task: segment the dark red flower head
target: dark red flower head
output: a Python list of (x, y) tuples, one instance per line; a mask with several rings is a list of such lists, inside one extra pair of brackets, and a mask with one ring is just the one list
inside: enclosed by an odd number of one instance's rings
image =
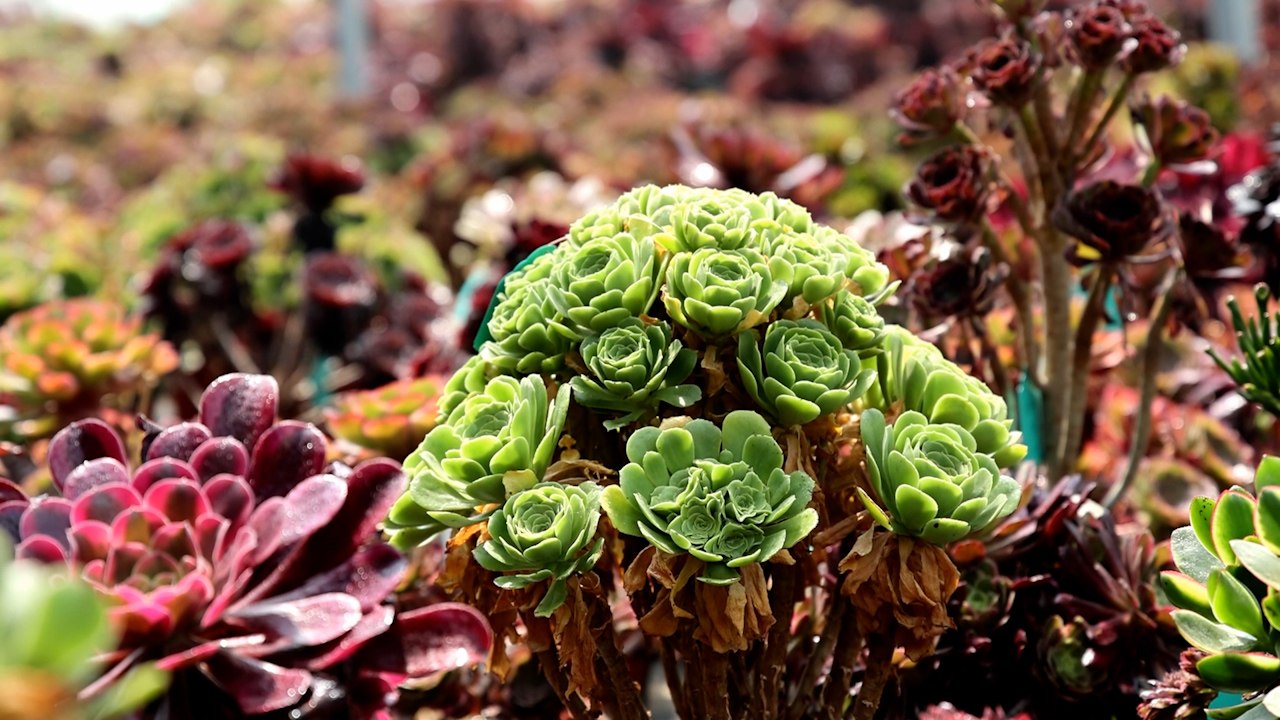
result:
[(1242, 271), (1245, 260), (1238, 242), (1219, 227), (1195, 218), (1188, 213), (1181, 213), (1179, 219), (1179, 235), (1181, 251), (1187, 272), (1193, 278), (1215, 278), (1222, 277), (1229, 271), (1238, 269)]
[(1074, 60), (1086, 69), (1101, 70), (1110, 65), (1120, 52), (1129, 36), (1130, 28), (1123, 12), (1118, 8), (1103, 4), (1098, 4), (1075, 12), (1066, 19), (1067, 35)]
[(1101, 262), (1117, 263), (1141, 254), (1147, 247), (1167, 234), (1168, 226), (1161, 202), (1154, 192), (1142, 186), (1123, 184), (1108, 180), (1092, 184), (1070, 194), (1053, 212), (1053, 221), (1059, 228), (1099, 253)]
[(906, 194), (913, 203), (930, 212), (934, 219), (953, 224), (963, 224), (972, 221), (987, 211), (992, 187), (992, 157), (986, 150), (970, 145), (962, 145), (945, 148), (928, 159), (918, 167), (916, 176), (906, 188)]
[(322, 306), (340, 308), (373, 306), (377, 300), (378, 286), (374, 275), (356, 259), (337, 253), (319, 253), (307, 258), (304, 274), (304, 289), (308, 300)]
[(1034, 89), (1041, 61), (1040, 57), (1026, 41), (1013, 38), (989, 39), (970, 49), (963, 64), (976, 88), (983, 93), (995, 104), (1018, 108), (1027, 101)]
[(966, 113), (965, 90), (958, 74), (949, 66), (927, 69), (895, 97), (894, 106), (890, 114), (906, 131), (898, 140), (904, 145), (950, 132)]
[(1140, 15), (1131, 21), (1130, 48), (1123, 56), (1120, 63), (1122, 69), (1133, 74), (1139, 74), (1159, 71), (1179, 63), (1186, 52), (1186, 46), (1182, 43), (1180, 34), (1153, 15)]
[(357, 192), (364, 187), (365, 178), (361, 171), (324, 157), (308, 154), (296, 153), (289, 155), (283, 167), (270, 182), (270, 188), (289, 194), (315, 214), (321, 213), (328, 209), (338, 197)]
[(911, 280), (910, 297), (923, 314), (932, 318), (943, 318), (955, 316), (985, 315), (992, 309), (998, 290), (1010, 271), (1003, 264), (993, 266), (990, 252), (982, 246), (969, 253), (958, 253), (938, 262), (931, 270), (920, 270)]
[(1144, 97), (1129, 108), (1133, 121), (1144, 129), (1153, 156), (1162, 166), (1183, 165), (1208, 158), (1220, 138), (1219, 133), (1212, 125), (1208, 113), (1202, 109), (1174, 99), (1168, 96), (1160, 96), (1154, 100)]
[(243, 225), (235, 222), (215, 219), (200, 223), (188, 229), (172, 241), (173, 246), (182, 250), (185, 254), (185, 260), (216, 271), (233, 267), (248, 258), (252, 251), (252, 240)]

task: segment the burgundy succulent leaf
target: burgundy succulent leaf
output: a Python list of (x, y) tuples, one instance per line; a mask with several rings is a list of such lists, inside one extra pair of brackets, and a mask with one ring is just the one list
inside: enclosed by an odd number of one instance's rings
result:
[(895, 97), (891, 115), (906, 131), (898, 140), (904, 145), (949, 133), (966, 114), (966, 91), (958, 74), (948, 66), (927, 69)]
[(930, 213), (935, 220), (955, 224), (967, 223), (986, 213), (994, 184), (992, 157), (987, 150), (970, 145), (962, 145), (944, 149), (929, 158), (918, 167), (916, 176), (907, 186), (906, 193), (912, 202)]
[(1168, 26), (1156, 16), (1144, 13), (1132, 19), (1129, 47), (1121, 59), (1120, 64), (1122, 69), (1132, 74), (1141, 74), (1159, 71), (1178, 64), (1186, 53), (1186, 46), (1182, 43), (1180, 34)]
[(1099, 4), (1076, 11), (1066, 19), (1066, 28), (1073, 59), (1086, 69), (1097, 71), (1105, 69), (1121, 51), (1130, 33), (1130, 27), (1121, 9), (1103, 4)]
[(357, 192), (363, 188), (365, 180), (363, 173), (359, 170), (320, 156), (309, 154), (295, 153), (289, 155), (284, 166), (270, 182), (272, 188), (290, 195), (313, 213), (318, 214), (329, 208), (338, 197)]
[(274, 423), (276, 384), (268, 377), (238, 375), (221, 378), (205, 391), (199, 420), (156, 433), (147, 451), (148, 460), (130, 473), (124, 462), (122, 441), (102, 422), (88, 419), (66, 428), (51, 442), (51, 461), (62, 496), (28, 499), (11, 483), (0, 485), (0, 526), (17, 537), (20, 556), (68, 566), (112, 599), (111, 615), (122, 635), (118, 663), (99, 684), (104, 689), (121, 665), (149, 659), (178, 674), (171, 694), (152, 711), (193, 718), (232, 699), (241, 714), (254, 715), (289, 709), (295, 718), (345, 702), (345, 717), (379, 717), (403, 680), (483, 661), (493, 641), (483, 617), (469, 608), (431, 606), (399, 615), (388, 601), (408, 566), (398, 551), (377, 540), (377, 524), (405, 489), (406, 479), (398, 464), (382, 458), (325, 474), (326, 439), (311, 425), (289, 421)]
[(1034, 89), (1039, 73), (1041, 59), (1028, 42), (1018, 39), (987, 39), (969, 50), (962, 65), (968, 71), (974, 86), (996, 104), (1017, 108), (1025, 104)]
[(1181, 165), (1207, 159), (1220, 139), (1218, 131), (1212, 126), (1210, 117), (1204, 110), (1167, 96), (1160, 96), (1154, 100), (1144, 97), (1134, 104), (1130, 110), (1134, 123), (1141, 126), (1145, 133), (1148, 147), (1152, 155), (1162, 166)]
[(1167, 235), (1171, 227), (1158, 196), (1148, 188), (1135, 185), (1126, 185), (1109, 180), (1094, 183), (1070, 194), (1055, 210), (1052, 217), (1055, 225), (1098, 253), (1102, 262), (1120, 263), (1140, 255), (1147, 248)]

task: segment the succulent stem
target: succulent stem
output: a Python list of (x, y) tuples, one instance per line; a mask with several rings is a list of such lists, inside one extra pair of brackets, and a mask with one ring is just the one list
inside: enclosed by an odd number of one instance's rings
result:
[(1104, 313), (1106, 295), (1112, 284), (1113, 268), (1105, 264), (1100, 266), (1089, 295), (1075, 335), (1068, 417), (1062, 446), (1063, 472), (1069, 472), (1080, 449), (1087, 403), (1087, 385), (1092, 362), (1092, 347), (1094, 334)]
[(897, 626), (896, 621), (890, 621), (887, 628), (881, 632), (872, 634), (868, 641), (868, 655), (865, 673), (861, 688), (846, 716), (855, 720), (873, 720), (878, 709), (883, 691), (894, 671), (892, 659), (896, 646), (895, 637)]
[(1127, 73), (1112, 97), (1103, 116), (1088, 138), (1080, 147), (1080, 152), (1074, 155), (1073, 161), (1090, 157), (1095, 146), (1103, 137), (1112, 120), (1122, 106), (1124, 105), (1136, 77), (1133, 73)]

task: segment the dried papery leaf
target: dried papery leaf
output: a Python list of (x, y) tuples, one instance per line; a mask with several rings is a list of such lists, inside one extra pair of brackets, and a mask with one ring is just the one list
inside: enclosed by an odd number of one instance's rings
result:
[(675, 615), (670, 600), (671, 590), (664, 589), (658, 592), (657, 598), (652, 610), (639, 619), (639, 625), (642, 631), (651, 636), (658, 637), (668, 637), (674, 634), (679, 626), (679, 620)]
[[(595, 662), (598, 653), (595, 637), (591, 630), (592, 606), (585, 598), (582, 585), (577, 578), (569, 578), (569, 598), (552, 616), (552, 632), (560, 663), (568, 677), (568, 693), (581, 689), (583, 695), (588, 695), (597, 685)], [(587, 573), (593, 577), (595, 573)]]
[(787, 566), (795, 565), (796, 561), (788, 549), (778, 550), (778, 552), (766, 561)]
[(544, 476), (544, 482), (554, 482), (577, 485), (585, 481), (603, 483), (606, 479), (617, 476), (616, 471), (600, 463), (587, 459), (576, 459), (577, 451), (567, 449), (562, 452), (560, 460), (549, 466)]
[(715, 345), (707, 347), (700, 364), (706, 375), (706, 397), (711, 397), (721, 392), (727, 383), (727, 377), (723, 363), (718, 357), (718, 349)]
[(838, 543), (859, 528), (860, 518), (855, 515), (850, 515), (818, 533), (812, 536), (811, 542), (816, 547), (823, 547)]
[(918, 661), (932, 652), (936, 638), (955, 625), (946, 612), (946, 603), (959, 584), (959, 573), (942, 548), (891, 533), (871, 530), (861, 536), (851, 551), (840, 563), (839, 569), (846, 574), (842, 591), (850, 597), (857, 612), (857, 619), (864, 633), (884, 632), (888, 630), (882, 610), (887, 608), (898, 625), (897, 642), (912, 660)]
[(653, 561), (657, 550), (652, 546), (647, 546), (633, 561), (626, 570), (623, 577), (623, 586), (626, 593), (632, 595), (646, 584), (650, 565)]
[(742, 568), (742, 580), (727, 586), (720, 586), (698, 583), (694, 590), (695, 605), (698, 627), (694, 634), (696, 638), (710, 645), (715, 652), (745, 651), (753, 641), (763, 638), (774, 621), (769, 604), (766, 584), (761, 564), (755, 563)]

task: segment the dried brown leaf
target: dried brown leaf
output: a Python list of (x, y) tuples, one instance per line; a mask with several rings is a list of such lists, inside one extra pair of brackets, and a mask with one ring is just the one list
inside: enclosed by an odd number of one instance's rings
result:
[(727, 382), (727, 376), (722, 363), (718, 357), (718, 348), (713, 345), (706, 349), (700, 364), (706, 375), (707, 381), (705, 397), (711, 397), (721, 392)]
[(652, 546), (648, 546), (640, 553), (626, 570), (624, 574), (623, 585), (625, 592), (629, 595), (633, 594), (647, 583), (647, 579), (649, 568), (653, 561), (657, 549)]
[(595, 689), (597, 682), (595, 667), (597, 647), (590, 625), (592, 609), (584, 599), (584, 593), (579, 583), (571, 579), (568, 599), (552, 616), (553, 637), (562, 668), (566, 670), (569, 694), (580, 689), (585, 696)]

